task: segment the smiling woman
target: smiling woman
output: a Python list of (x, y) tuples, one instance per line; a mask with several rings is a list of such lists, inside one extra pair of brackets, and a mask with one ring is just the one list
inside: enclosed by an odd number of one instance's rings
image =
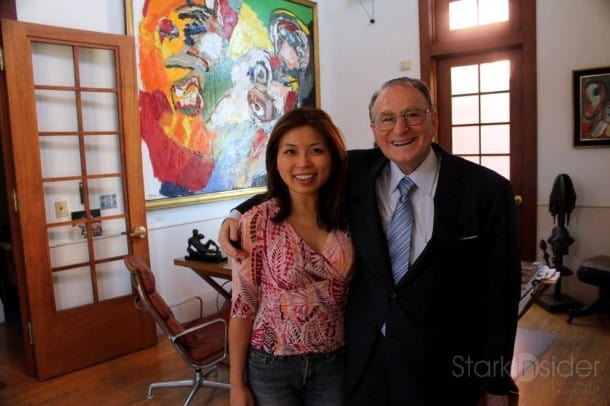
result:
[(347, 157), (344, 142), (339, 130), (326, 113), (319, 109), (297, 108), (283, 115), (271, 133), (266, 152), (266, 166), (269, 176), (266, 200), (243, 215), (240, 222), (241, 247), (250, 255), (233, 263), (233, 292), (229, 333), (229, 345), (231, 349), (231, 400), (261, 404), (301, 404), (301, 396), (316, 404), (341, 405), (343, 400), (344, 355), (343, 310), (346, 302), (347, 288), (352, 272), (352, 245), (347, 229), (344, 204)]

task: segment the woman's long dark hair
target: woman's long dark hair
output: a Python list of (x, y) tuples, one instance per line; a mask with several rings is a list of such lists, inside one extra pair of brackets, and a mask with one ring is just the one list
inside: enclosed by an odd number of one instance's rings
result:
[(281, 178), (277, 166), (277, 158), (280, 141), (287, 132), (298, 127), (310, 127), (322, 135), (331, 154), (333, 168), (329, 178), (321, 187), (319, 191), (317, 206), (317, 224), (329, 231), (336, 229), (347, 230), (347, 218), (345, 212), (344, 201), (346, 185), (347, 163), (347, 156), (345, 144), (340, 131), (327, 113), (320, 109), (307, 107), (302, 107), (287, 112), (279, 119), (271, 133), (267, 146), (266, 153), (267, 187), (266, 199), (276, 198), (279, 204), (280, 210), (272, 220), (277, 223), (285, 220), (291, 212), (291, 199), (288, 187)]

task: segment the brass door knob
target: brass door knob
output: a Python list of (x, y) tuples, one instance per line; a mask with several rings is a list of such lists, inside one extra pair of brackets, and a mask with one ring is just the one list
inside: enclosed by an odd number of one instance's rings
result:
[(129, 236), (135, 238), (139, 238), (141, 239), (146, 237), (147, 233), (147, 229), (143, 226), (137, 226), (133, 232), (129, 233)]
[(520, 195), (515, 195), (514, 197), (514, 201), (516, 205), (516, 206), (520, 206), (522, 204), (523, 200), (522, 196)]

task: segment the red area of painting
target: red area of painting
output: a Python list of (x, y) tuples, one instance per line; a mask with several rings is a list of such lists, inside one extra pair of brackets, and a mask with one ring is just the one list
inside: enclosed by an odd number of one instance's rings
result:
[(256, 162), (264, 153), (266, 148), (267, 134), (259, 127), (253, 137), (251, 151), (250, 155), (248, 158), (249, 162)]
[(204, 188), (207, 184), (214, 168), (214, 162), (210, 155), (206, 156), (197, 154), (189, 150), (190, 155), (185, 165), (179, 173), (177, 174), (176, 183), (186, 188), (190, 191), (198, 191)]
[(227, 0), (219, 0), (219, 13), (221, 16), (223, 24), (222, 27), (222, 35), (225, 39), (229, 40), (236, 25), (238, 20), (238, 13), (228, 4)]
[(284, 111), (287, 112), (296, 108), (297, 99), (297, 95), (296, 92), (291, 91), (286, 95), (286, 99), (284, 105)]
[(209, 154), (197, 153), (177, 143), (166, 136), (158, 123), (163, 115), (172, 112), (164, 94), (158, 90), (152, 93), (140, 92), (140, 120), (142, 137), (148, 146), (154, 177), (163, 182), (170, 182), (181, 186), (193, 192), (202, 190), (207, 184), (214, 167), (213, 157)]

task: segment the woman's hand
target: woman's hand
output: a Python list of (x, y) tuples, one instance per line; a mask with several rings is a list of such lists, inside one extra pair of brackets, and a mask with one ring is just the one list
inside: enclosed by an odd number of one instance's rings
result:
[(231, 384), (230, 397), (230, 406), (254, 406), (255, 404), (253, 395), (249, 388), (245, 385), (237, 385)]

